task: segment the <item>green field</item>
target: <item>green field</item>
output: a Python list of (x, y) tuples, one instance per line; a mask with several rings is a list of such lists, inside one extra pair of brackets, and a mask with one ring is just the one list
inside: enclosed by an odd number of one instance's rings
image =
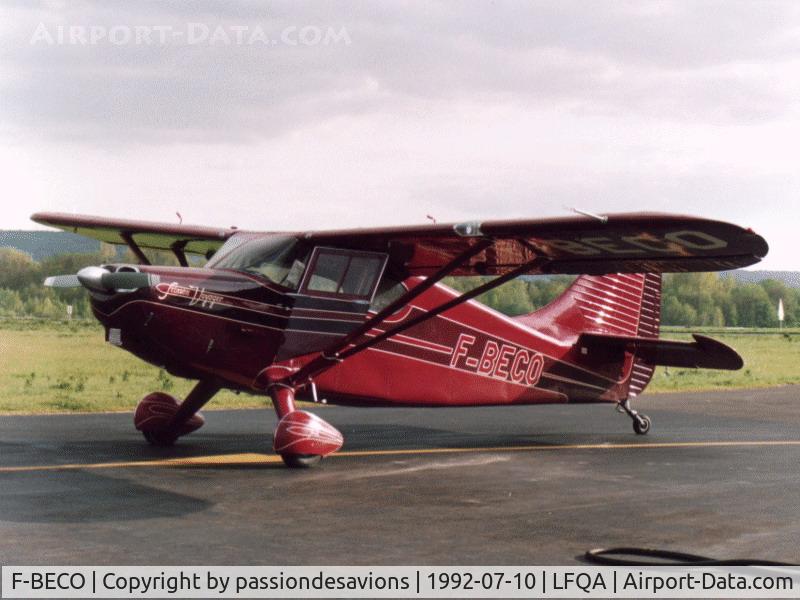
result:
[[(651, 383), (647, 389), (647, 393), (762, 387), (800, 383), (800, 330), (795, 329), (778, 332), (777, 330), (726, 330), (697, 328), (694, 331), (721, 341), (736, 349), (744, 359), (744, 368), (738, 371), (726, 371), (695, 369), (658, 368)], [(691, 335), (675, 328), (668, 328), (662, 334), (663, 338), (691, 341)]]
[[(151, 391), (162, 390), (183, 398), (193, 383), (178, 379), (104, 342), (102, 328), (94, 322), (64, 323), (0, 320), (0, 413), (109, 411), (114, 410), (132, 410), (142, 396)], [(742, 331), (706, 332), (737, 349), (745, 359), (745, 368), (737, 372), (659, 368), (647, 393), (659, 392), (757, 387), (800, 383), (800, 331), (794, 330), (779, 333), (767, 330), (758, 332)], [(268, 399), (262, 396), (240, 395), (225, 391), (215, 397), (209, 408), (262, 407), (270, 405)], [(663, 335), (675, 339), (690, 339), (688, 334), (674, 330)]]
[[(181, 398), (191, 389), (193, 382), (173, 377), (165, 372), (142, 361), (125, 351), (105, 343), (102, 326), (95, 323), (42, 323), (34, 321), (0, 321), (0, 413), (51, 412), (72, 412), (132, 410), (144, 395), (152, 391), (162, 390)], [(209, 407), (225, 408), (270, 406), (267, 397), (221, 391)]]

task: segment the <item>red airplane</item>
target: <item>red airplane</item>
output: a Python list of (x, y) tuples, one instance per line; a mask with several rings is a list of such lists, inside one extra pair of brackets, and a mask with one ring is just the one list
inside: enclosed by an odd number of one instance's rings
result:
[[(106, 329), (106, 340), (177, 376), (199, 381), (182, 402), (160, 391), (145, 396), (136, 408), (134, 424), (151, 444), (168, 445), (204, 424), (199, 409), (223, 388), (270, 395), (279, 420), (274, 433), (274, 449), (289, 467), (311, 466), (343, 445), (342, 434), (318, 416), (294, 406), (298, 392), (339, 404), (446, 406), (609, 402), (630, 416), (637, 434), (647, 434), (652, 422), (629, 404), (647, 386), (657, 365), (739, 370), (744, 362), (736, 352), (720, 342), (695, 334), (693, 343), (659, 340), (661, 273), (735, 269), (756, 263), (769, 251), (765, 240), (753, 232), (724, 222), (664, 214), (629, 214), (294, 233), (268, 233), (38, 212), (32, 220), (109, 243), (127, 245), (140, 261), (138, 265), (116, 264), (86, 267), (76, 274), (47, 278), (47, 286), (83, 285), (90, 293), (93, 312)], [(574, 274), (579, 276), (557, 300), (530, 314), (510, 318), (474, 300), (477, 296), (523, 274)], [(440, 283), (446, 276), (494, 276), (468, 292), (460, 294)], [(181, 267), (151, 266), (144, 249), (171, 250)], [(189, 267), (187, 253), (208, 259), (203, 268)]]

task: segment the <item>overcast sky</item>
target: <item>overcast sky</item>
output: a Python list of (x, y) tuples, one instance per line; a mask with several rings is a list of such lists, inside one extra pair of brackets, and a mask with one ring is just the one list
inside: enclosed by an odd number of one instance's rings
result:
[(697, 214), (749, 225), (765, 236), (773, 249), (760, 268), (800, 270), (796, 241), (800, 207), (800, 2), (497, 2), (300, 3), (170, 2), (5, 2), (0, 5), (0, 167), (3, 195), (0, 228), (34, 228), (27, 217), (34, 211), (49, 210), (177, 222), (176, 211), (188, 222), (265, 229), (311, 229), (425, 222), (428, 213), (440, 221), (560, 215), (570, 205), (598, 213), (647, 210)]

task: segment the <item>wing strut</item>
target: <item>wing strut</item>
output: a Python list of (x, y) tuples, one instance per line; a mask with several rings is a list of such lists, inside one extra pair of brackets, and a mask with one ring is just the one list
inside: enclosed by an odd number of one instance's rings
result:
[(145, 265), (150, 265), (151, 263), (147, 257), (138, 245), (133, 238), (132, 234), (129, 232), (120, 232), (120, 236), (125, 242), (130, 249), (136, 256), (140, 264)]
[[(538, 257), (511, 270), (444, 303), (413, 319), (409, 320), (349, 348), (344, 349), (347, 344), (338, 344), (339, 349), (333, 354), (323, 354), (310, 362), (291, 376), (289, 380), (289, 384), (296, 387), (306, 383), (308, 379), (344, 360), (385, 340), (405, 331), (509, 281), (547, 262), (546, 258)], [(375, 323), (380, 314), (366, 322), (359, 330), (367, 331), (380, 323)], [(392, 304), (406, 305), (409, 301), (405, 297), (429, 281), (425, 281)], [(349, 337), (351, 342), (356, 336)], [(433, 283), (424, 288), (429, 289)]]
[[(130, 232), (121, 232), (120, 237), (124, 240), (126, 244), (135, 255), (141, 264), (146, 265), (151, 265), (150, 261), (136, 242)], [(190, 240), (189, 239), (179, 240), (170, 245), (170, 249), (173, 253), (182, 267), (187, 267), (189, 266), (184, 249)]]
[(173, 253), (179, 262), (180, 266), (185, 267), (189, 266), (184, 250), (189, 240), (179, 240), (170, 245), (170, 247)]

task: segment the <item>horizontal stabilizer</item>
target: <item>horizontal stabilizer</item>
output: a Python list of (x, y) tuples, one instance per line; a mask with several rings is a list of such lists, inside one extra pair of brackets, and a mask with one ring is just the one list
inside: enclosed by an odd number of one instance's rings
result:
[(632, 336), (622, 336), (588, 333), (583, 333), (578, 339), (576, 346), (581, 354), (592, 360), (614, 360), (625, 351), (633, 353), (647, 363), (653, 365), (693, 368), (703, 368), (727, 370), (737, 370), (743, 367), (743, 360), (735, 350), (720, 342), (709, 337), (693, 334), (694, 342), (689, 342), (655, 339)]

